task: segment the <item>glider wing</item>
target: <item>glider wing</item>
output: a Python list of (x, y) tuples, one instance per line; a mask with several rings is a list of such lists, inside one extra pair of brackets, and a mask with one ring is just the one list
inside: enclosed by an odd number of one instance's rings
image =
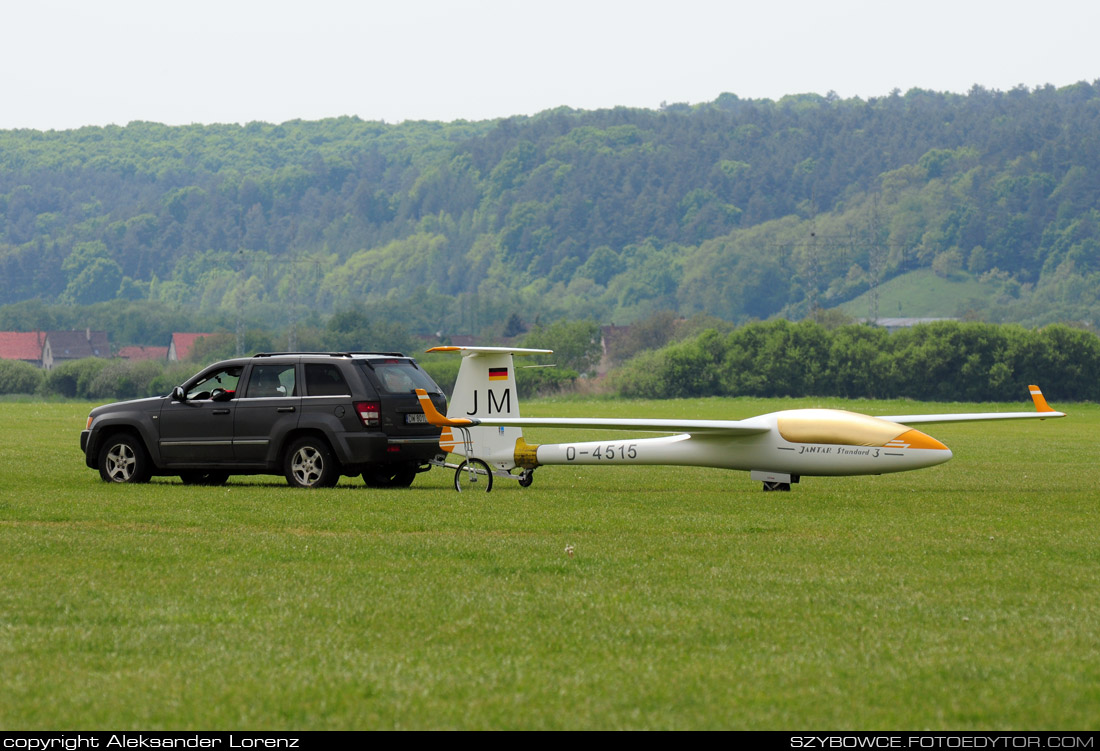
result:
[(904, 415), (880, 416), (881, 419), (907, 425), (997, 420), (1060, 418), (1066, 416), (1063, 412), (1056, 411), (1050, 407), (1043, 396), (1040, 388), (1032, 384), (1029, 388), (1036, 410), (1032, 412), (1006, 412)]

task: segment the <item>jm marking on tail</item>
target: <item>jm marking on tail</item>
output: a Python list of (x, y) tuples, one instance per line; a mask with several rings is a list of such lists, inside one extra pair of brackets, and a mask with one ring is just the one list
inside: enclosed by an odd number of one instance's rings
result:
[[(487, 405), (486, 415), (501, 414), (506, 415), (511, 414), (511, 388), (504, 389), (503, 393), (498, 400), (496, 391), (491, 388), (487, 390), (487, 399), (483, 401)], [(478, 389), (473, 390), (472, 409), (468, 410), (465, 414), (472, 416), (480, 414), (479, 409)]]

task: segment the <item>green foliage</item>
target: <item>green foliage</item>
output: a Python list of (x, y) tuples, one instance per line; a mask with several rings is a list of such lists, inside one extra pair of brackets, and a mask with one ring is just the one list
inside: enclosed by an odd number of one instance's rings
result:
[(916, 326), (890, 335), (885, 330), (863, 325), (844, 325), (830, 330), (808, 320), (795, 324), (782, 320), (750, 324), (724, 336), (715, 331), (642, 355), (626, 364), (613, 378), (614, 388), (624, 396), (650, 398), (698, 397), (719, 395), (764, 397), (809, 395), (937, 400), (1018, 401), (1029, 384), (1040, 384), (1053, 400), (1100, 400), (1100, 384), (1093, 375), (1100, 369), (1100, 338), (1091, 333), (1059, 324), (1032, 331), (1018, 326), (975, 323), (941, 322)]
[(629, 361), (627, 365), (612, 371), (608, 377), (608, 382), (613, 390), (621, 395), (636, 398), (648, 398), (657, 399), (664, 398), (668, 391), (669, 386), (664, 368), (664, 352), (656, 350), (644, 350)]
[(32, 394), (39, 390), (44, 380), (44, 374), (41, 369), (23, 361), (0, 359), (0, 394)]
[(890, 385), (893, 380), (893, 363), (890, 353), (890, 336), (884, 329), (867, 326), (847, 325), (831, 330), (828, 366), (836, 395), (848, 398), (868, 397), (873, 398), (883, 398), (890, 393)]
[(664, 374), (669, 380), (667, 388), (674, 397), (694, 397), (715, 392), (718, 388), (719, 368), (721, 353), (720, 335), (715, 331), (707, 330), (694, 339), (674, 344), (665, 350)]
[(623, 333), (612, 338), (607, 344), (609, 356), (616, 362), (623, 362), (642, 351), (661, 348), (674, 339), (680, 322), (679, 316), (671, 310), (661, 310), (642, 320), (636, 322)]
[(237, 343), (235, 335), (227, 333), (213, 333), (196, 339), (186, 359), (191, 363), (198, 364), (205, 364), (241, 355), (271, 350), (269, 338), (265, 335), (258, 335), (253, 331), (244, 337), (244, 343), (252, 344), (254, 348), (243, 347), (241, 352), (237, 352)]
[(200, 368), (188, 363), (161, 363), (161, 371), (148, 382), (147, 395), (169, 395), (175, 386), (181, 385)]
[(524, 333), (528, 330), (518, 313), (513, 312), (506, 322), (502, 332), (503, 337), (508, 338), (512, 338)]
[(796, 324), (781, 320), (767, 324), (752, 324), (732, 333), (722, 342), (715, 340), (712, 348), (724, 351), (724, 357), (718, 361), (722, 368), (711, 367), (720, 372), (724, 382), (724, 393), (755, 395), (831, 394), (828, 369), (830, 348), (829, 333), (821, 326), (812, 322), (803, 322)]
[[(196, 372), (198, 365), (189, 363), (168, 363), (164, 361), (133, 361), (118, 359), (85, 358), (60, 364), (47, 373), (38, 370), (41, 385), (38, 390), (46, 395), (101, 401), (134, 399), (168, 394), (174, 386), (178, 385)], [(1, 373), (6, 361), (0, 361)]]
[(99, 370), (95, 377), (91, 379), (83, 393), (77, 393), (80, 398), (97, 399), (113, 399), (120, 400), (140, 398), (166, 394), (152, 385), (164, 372), (164, 364), (156, 361), (142, 361), (112, 360)]
[[(968, 305), (989, 319), (1044, 324), (1062, 320), (1097, 321), (1096, 274), (1100, 274), (1100, 150), (1100, 84), (999, 92), (977, 88), (965, 96), (919, 90), (867, 100), (801, 94), (774, 101), (722, 96), (710, 104), (588, 111), (561, 109), (498, 121), (385, 125), (346, 118), (309, 122), (171, 127), (150, 123), (45, 133), (23, 130), (0, 134), (0, 304), (37, 299), (68, 304), (161, 303), (190, 318), (252, 328), (284, 327), (332, 310), (400, 301), (427, 310), (397, 314), (411, 332), (476, 333), (503, 322), (520, 301), (528, 317), (632, 321), (668, 308), (682, 315), (703, 313), (734, 321), (810, 315), (812, 308), (836, 306), (896, 276), (930, 268), (947, 279), (995, 273), (1014, 285), (1014, 293)], [(505, 308), (503, 317), (453, 314), (491, 305)], [(932, 314), (953, 315), (962, 301), (957, 299)]]
[(418, 233), (410, 237), (392, 241), (381, 247), (357, 252), (351, 255), (346, 262), (327, 273), (321, 287), (321, 299), (339, 308), (351, 306), (363, 297), (363, 290), (385, 290), (409, 294), (418, 287), (435, 282), (437, 286), (446, 286), (444, 272), (450, 268), (447, 237), (437, 233)]
[(134, 344), (168, 346), (172, 333), (179, 331), (204, 331), (232, 325), (232, 319), (200, 317), (193, 312), (174, 306), (148, 300), (123, 300), (119, 299), (87, 305), (47, 304), (40, 300), (30, 300), (0, 306), (0, 330), (10, 331), (93, 330), (107, 331), (113, 347)]
[(43, 387), (46, 394), (74, 398), (87, 398), (92, 384), (101, 371), (108, 365), (108, 360), (94, 357), (60, 363), (47, 373)]
[(576, 371), (566, 367), (528, 367), (523, 364), (518, 364), (516, 371), (517, 389), (521, 398), (528, 398), (554, 395), (571, 389), (576, 383), (579, 376)]
[(60, 301), (82, 305), (114, 299), (119, 291), (123, 276), (122, 269), (117, 262), (110, 258), (106, 246), (99, 241), (90, 243), (78, 243), (62, 265), (62, 269), (68, 276), (68, 284), (60, 297)]
[[(961, 252), (956, 248), (937, 254), (932, 264), (932, 270), (938, 276), (945, 278), (949, 278), (958, 274), (961, 270), (963, 266), (963, 257)], [(975, 250), (981, 247), (976, 246)]]
[(407, 353), (416, 353), (421, 347), (404, 326), (388, 318), (370, 315), (362, 306), (339, 311), (330, 318), (326, 326), (325, 337), (326, 346), (333, 351), (388, 351)]
[(602, 351), (599, 326), (595, 322), (589, 321), (560, 322), (547, 326), (537, 325), (524, 338), (524, 347), (553, 350), (554, 354), (549, 356), (558, 366), (572, 370), (582, 375), (593, 375), (601, 357)]

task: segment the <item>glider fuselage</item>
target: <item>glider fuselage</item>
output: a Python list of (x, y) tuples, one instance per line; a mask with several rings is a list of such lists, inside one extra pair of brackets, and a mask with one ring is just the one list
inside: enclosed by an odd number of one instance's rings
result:
[(751, 471), (756, 470), (808, 476), (834, 476), (890, 473), (928, 467), (948, 461), (952, 456), (951, 450), (930, 436), (902, 425), (851, 412), (815, 409), (777, 412), (753, 418), (769, 429), (749, 435), (679, 434), (648, 438), (618, 438), (609, 440), (547, 444), (526, 447), (533, 452), (531, 465), (604, 465), (627, 464), (701, 466)]

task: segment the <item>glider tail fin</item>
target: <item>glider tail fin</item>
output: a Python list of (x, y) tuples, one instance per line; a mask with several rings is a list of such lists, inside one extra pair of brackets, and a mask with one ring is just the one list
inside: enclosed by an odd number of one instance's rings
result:
[(456, 352), (463, 356), (448, 408), (447, 424), (442, 424), (441, 447), (449, 452), (463, 455), (467, 453), (462, 431), (468, 431), (472, 447), (472, 455), (488, 463), (492, 468), (508, 471), (516, 466), (515, 457), (517, 442), (522, 439), (522, 429), (517, 427), (460, 426), (462, 420), (475, 420), (479, 417), (520, 417), (513, 355), (549, 354), (549, 350), (520, 349), (497, 347), (464, 347), (449, 346), (431, 348), (429, 352)]

